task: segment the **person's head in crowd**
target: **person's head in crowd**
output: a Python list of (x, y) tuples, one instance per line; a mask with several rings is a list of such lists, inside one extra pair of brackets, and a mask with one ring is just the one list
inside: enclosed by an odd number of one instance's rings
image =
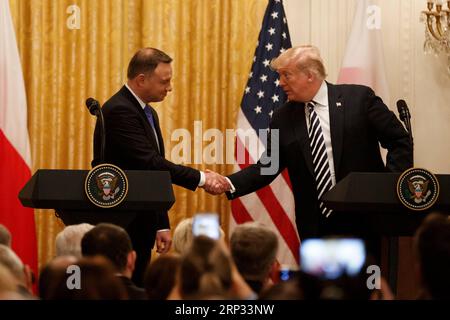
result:
[(175, 285), (176, 280), (176, 276), (178, 273), (181, 262), (181, 257), (177, 254), (172, 254), (168, 254), (160, 255), (157, 259), (150, 264), (147, 269), (144, 280), (144, 286), (146, 290), (148, 299), (151, 300), (166, 300)]
[(317, 47), (309, 45), (303, 45), (288, 49), (271, 62), (271, 68), (278, 72), (280, 77), (280, 84), (290, 101), (305, 102), (311, 101), (318, 91), (322, 83), (327, 76), (323, 61), (320, 55), (320, 51)]
[(258, 293), (267, 288), (271, 282), (270, 279), (270, 274), (276, 266), (276, 257), (278, 249), (278, 240), (275, 233), (266, 227), (256, 222), (249, 222), (237, 226), (232, 233), (230, 240), (230, 248), (233, 259), (240, 273), (255, 292)]
[[(192, 244), (193, 238), (194, 238), (192, 228), (193, 230), (193, 218), (192, 217), (181, 220), (175, 229), (173, 235), (172, 244), (175, 252), (181, 255), (185, 254), (190, 248)], [(220, 230), (220, 236), (223, 240), (225, 234), (221, 227)]]
[(102, 256), (110, 260), (116, 272), (116, 275), (125, 286), (128, 296), (130, 300), (143, 300), (148, 298), (144, 289), (136, 286), (131, 279), (134, 271), (137, 255), (133, 249), (131, 240), (127, 232), (121, 227), (111, 224), (103, 223), (98, 225), (85, 234), (82, 240), (82, 251), (83, 257), (90, 257), (98, 255)]
[(160, 50), (155, 48), (142, 48), (136, 52), (130, 61), (127, 72), (128, 81), (127, 83), (136, 94), (146, 103), (163, 101), (166, 96), (172, 89), (171, 83), (172, 75), (172, 68), (171, 66), (172, 58)]
[(6, 246), (7, 245), (0, 244), (0, 264), (7, 268), (11, 273), (16, 284), (16, 291), (25, 296), (32, 296), (32, 275), (30, 267), (28, 265), (24, 265), (20, 258), (16, 254), (11, 248)]
[(81, 256), (81, 240), (86, 232), (92, 229), (94, 226), (90, 224), (86, 223), (80, 224), (67, 226), (56, 236), (56, 240), (55, 244), (56, 248), (56, 255), (59, 256), (67, 255), (74, 256), (80, 258)]
[(15, 280), (13, 275), (7, 267), (1, 264), (0, 265), (0, 301), (6, 299), (1, 297), (11, 294), (9, 293), (13, 293), (17, 292), (17, 284)]
[(126, 290), (119, 278), (115, 275), (116, 271), (109, 260), (101, 256), (80, 258), (75, 265), (63, 272), (59, 271), (59, 276), (54, 278), (55, 282), (48, 293), (46, 299), (53, 300), (122, 300), (129, 299)]
[(186, 218), (179, 222), (173, 233), (173, 239), (172, 243), (174, 251), (179, 254), (183, 254), (187, 252), (190, 247), (192, 243), (193, 235), (192, 230), (193, 222), (193, 218)]
[(62, 256), (58, 256), (53, 259), (42, 268), (38, 280), (38, 291), (39, 297), (43, 300), (49, 300), (54, 298), (56, 289), (61, 283), (65, 281), (67, 274), (68, 267), (73, 265), (77, 265), (78, 259), (77, 257), (68, 255), (64, 255)]
[(117, 272), (126, 277), (131, 278), (135, 266), (136, 256), (136, 252), (133, 250), (131, 240), (127, 232), (122, 227), (107, 223), (101, 223), (96, 226), (85, 234), (81, 242), (81, 248), (83, 257), (101, 255), (109, 259)]
[(7, 228), (2, 224), (0, 224), (0, 244), (7, 245), (5, 246), (11, 247), (11, 234)]
[(426, 218), (416, 232), (414, 239), (414, 243), (419, 277), (422, 289), (422, 293), (421, 298), (426, 299), (450, 299), (450, 276), (449, 272), (450, 268), (450, 221), (448, 217), (442, 214), (436, 213), (432, 213)]
[(189, 250), (184, 256), (181, 263), (179, 275), (179, 286), (180, 294), (183, 299), (200, 299), (213, 296), (215, 297), (228, 295), (232, 284), (232, 263), (231, 258), (223, 248), (223, 243), (204, 236), (198, 236), (193, 239), (192, 245)]

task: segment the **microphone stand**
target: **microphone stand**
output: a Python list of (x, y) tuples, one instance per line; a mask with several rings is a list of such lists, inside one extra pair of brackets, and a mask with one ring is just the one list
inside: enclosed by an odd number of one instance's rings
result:
[(89, 112), (97, 117), (97, 121), (99, 121), (100, 129), (100, 133), (101, 137), (100, 142), (100, 163), (104, 163), (105, 159), (105, 135), (106, 137), (105, 128), (105, 123), (103, 113), (98, 101), (92, 98), (88, 98), (86, 101), (86, 105), (88, 108)]
[(102, 108), (98, 108), (97, 113), (96, 111), (97, 118), (100, 122), (101, 130), (101, 145), (100, 152), (101, 150), (100, 157), (100, 162), (103, 163), (104, 163), (105, 155), (105, 124), (102, 110), (100, 109)]

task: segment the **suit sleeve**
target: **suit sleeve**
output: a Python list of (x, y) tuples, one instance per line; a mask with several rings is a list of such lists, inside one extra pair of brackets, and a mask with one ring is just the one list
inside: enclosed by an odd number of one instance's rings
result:
[(191, 190), (195, 190), (200, 180), (200, 171), (184, 166), (175, 164), (167, 160), (159, 153), (145, 136), (145, 131), (141, 122), (138, 114), (125, 107), (118, 106), (111, 110), (108, 115), (106, 122), (107, 140), (107, 145), (110, 148), (109, 153), (113, 149), (115, 154), (121, 156), (126, 157), (126, 163), (131, 168), (140, 168), (154, 170), (166, 171), (170, 172), (171, 178), (173, 183)]
[(368, 95), (367, 104), (368, 118), (371, 126), (374, 130), (382, 147), (388, 150), (386, 161), (386, 169), (392, 172), (401, 172), (413, 166), (413, 148), (410, 142), (408, 133), (394, 113), (384, 104), (380, 97), (376, 96), (374, 92), (370, 90)]
[(157, 230), (168, 229), (170, 229), (170, 224), (168, 215), (167, 211), (161, 211), (163, 212), (158, 212)]
[[(279, 135), (279, 128), (277, 125), (277, 121), (272, 121), (270, 128), (270, 133), (268, 136), (267, 146), (266, 150), (256, 164), (251, 165), (229, 176), (228, 177), (232, 183), (235, 189), (235, 193), (227, 192), (227, 196), (229, 200), (237, 198), (256, 191), (270, 184), (285, 167), (282, 156), (282, 151), (280, 150)], [(276, 114), (275, 113), (274, 118), (275, 120)]]

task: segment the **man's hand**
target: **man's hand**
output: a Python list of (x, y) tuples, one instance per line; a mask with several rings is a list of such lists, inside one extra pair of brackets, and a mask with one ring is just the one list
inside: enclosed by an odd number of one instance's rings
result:
[(156, 238), (157, 252), (160, 253), (166, 253), (169, 251), (172, 242), (170, 230), (166, 230), (168, 231), (158, 231), (156, 234)]
[(231, 187), (225, 177), (215, 172), (213, 172), (207, 169), (205, 172), (205, 179), (206, 177), (205, 185), (202, 187), (209, 193), (215, 195), (221, 194), (225, 192), (230, 190)]

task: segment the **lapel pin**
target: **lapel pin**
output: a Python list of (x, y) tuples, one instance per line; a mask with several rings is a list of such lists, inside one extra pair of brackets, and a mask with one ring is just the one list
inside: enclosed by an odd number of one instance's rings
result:
[(337, 107), (341, 107), (342, 106), (341, 102), (337, 102), (336, 105)]

